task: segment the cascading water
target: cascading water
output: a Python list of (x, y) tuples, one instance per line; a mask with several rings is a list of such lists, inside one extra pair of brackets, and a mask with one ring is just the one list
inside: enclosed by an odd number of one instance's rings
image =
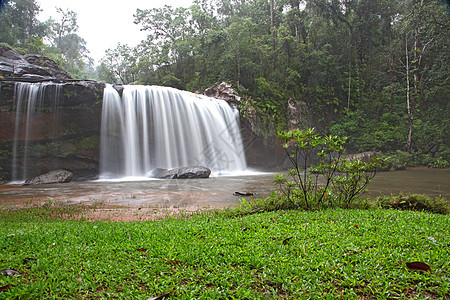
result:
[(220, 173), (246, 170), (246, 164), (240, 132), (238, 111), (232, 108), (224, 101), (166, 87), (150, 86), (125, 86), (121, 95), (109, 84), (104, 90), (101, 132), (100, 174), (102, 179), (128, 177), (148, 177), (152, 170), (158, 168), (168, 169), (178, 167), (199, 165), (209, 167), (213, 172)]
[[(14, 104), (15, 108), (15, 123), (13, 147), (12, 170), (12, 175), (11, 177), (13, 181), (22, 181), (28, 178), (31, 167), (29, 161), (31, 155), (35, 156), (39, 155), (38, 151), (34, 151), (30, 148), (39, 148), (39, 142), (43, 139), (47, 141), (52, 139), (55, 135), (57, 129), (53, 124), (51, 132), (36, 132), (43, 127), (38, 125), (43, 122), (50, 122), (57, 125), (59, 103), (62, 85), (49, 82), (39, 83), (22, 83), (15, 84)], [(44, 111), (42, 110), (51, 111), (52, 118), (35, 118), (37, 113)]]

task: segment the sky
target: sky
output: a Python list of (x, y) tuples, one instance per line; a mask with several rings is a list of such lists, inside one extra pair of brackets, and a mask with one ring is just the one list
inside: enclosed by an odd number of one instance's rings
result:
[(118, 43), (134, 46), (146, 37), (145, 32), (141, 32), (138, 25), (133, 24), (134, 19), (133, 15), (137, 8), (146, 9), (161, 7), (165, 5), (169, 5), (173, 7), (188, 7), (192, 4), (193, 0), (130, 0), (122, 1), (100, 0), (37, 0), (40, 4), (42, 11), (38, 17), (42, 22), (51, 17), (58, 20), (58, 15), (55, 7), (72, 10), (77, 13), (79, 29), (78, 35), (84, 39), (91, 56), (97, 64), (104, 55), (105, 50), (116, 47)]

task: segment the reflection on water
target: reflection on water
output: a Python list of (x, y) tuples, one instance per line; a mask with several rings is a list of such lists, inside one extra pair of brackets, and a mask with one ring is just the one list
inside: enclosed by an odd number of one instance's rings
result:
[(450, 193), (450, 170), (440, 170), (426, 169), (424, 170), (411, 170), (391, 172), (386, 172), (378, 173), (369, 186), (369, 190), (372, 196), (378, 196), (383, 194), (388, 195), (393, 194), (397, 194), (401, 192), (406, 193), (416, 193), (425, 194), (431, 196), (440, 196), (449, 199)]
[[(237, 191), (245, 191), (254, 192), (261, 197), (268, 196), (274, 188), (272, 172), (263, 174), (244, 176), (214, 177), (207, 179), (130, 181), (128, 182), (76, 182), (61, 184), (34, 186), (0, 185), (0, 204), (13, 205), (40, 200), (67, 201), (78, 203), (86, 203), (99, 202), (110, 205), (144, 207), (172, 207), (176, 208), (205, 207), (225, 207), (238, 204), (241, 198), (232, 194)], [(413, 170), (379, 173), (368, 187), (372, 198), (382, 194), (419, 193), (449, 198), (450, 192), (450, 170), (432, 170)]]

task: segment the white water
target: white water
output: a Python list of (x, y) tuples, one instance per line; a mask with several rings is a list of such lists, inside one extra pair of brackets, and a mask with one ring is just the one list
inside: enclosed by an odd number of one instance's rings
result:
[(245, 158), (240, 131), (238, 110), (232, 108), (224, 101), (166, 87), (150, 86), (125, 86), (121, 97), (113, 87), (108, 85), (104, 92), (101, 131), (100, 177), (104, 179), (128, 177), (148, 177), (153, 169), (158, 168), (168, 169), (178, 167), (198, 165), (208, 167), (216, 174), (228, 174), (234, 172), (244, 171), (246, 167)]
[[(36, 121), (35, 117), (38, 112), (42, 111), (45, 102), (47, 101), (52, 104), (46, 108), (51, 108), (56, 117), (52, 119), (58, 119), (59, 99), (62, 85), (49, 82), (39, 83), (26, 83), (22, 82), (15, 85), (14, 103), (15, 109), (15, 125), (13, 147), (12, 172), (12, 180), (15, 182), (21, 182), (28, 178), (29, 169), (33, 167), (29, 163), (30, 155), (36, 155), (30, 150), (30, 146), (39, 146), (39, 140), (31, 142), (32, 138), (32, 133), (41, 135), (41, 139), (45, 135), (47, 139), (52, 139), (56, 131), (56, 127), (53, 127), (53, 132), (36, 132)], [(50, 87), (53, 89), (53, 97), (49, 97)]]

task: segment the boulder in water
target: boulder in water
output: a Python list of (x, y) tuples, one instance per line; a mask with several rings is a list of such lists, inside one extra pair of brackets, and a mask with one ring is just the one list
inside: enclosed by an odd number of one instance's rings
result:
[(172, 169), (166, 171), (161, 173), (157, 178), (164, 179), (186, 179), (203, 178), (207, 178), (211, 175), (211, 170), (208, 168), (201, 166), (193, 166), (189, 167), (183, 167)]
[(27, 179), (24, 184), (25, 185), (37, 185), (42, 184), (61, 183), (69, 182), (73, 179), (74, 175), (72, 172), (65, 170), (55, 170), (35, 177), (30, 179)]
[(167, 171), (168, 171), (168, 169), (160, 168), (156, 168), (152, 170), (146, 174), (148, 176), (146, 177), (156, 178), (160, 178), (160, 175)]

